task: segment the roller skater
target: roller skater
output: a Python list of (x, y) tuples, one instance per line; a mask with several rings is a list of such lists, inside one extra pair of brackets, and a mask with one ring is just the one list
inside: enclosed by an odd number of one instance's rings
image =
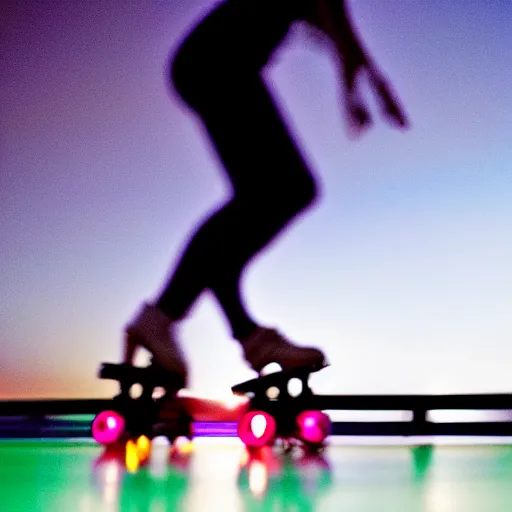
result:
[(290, 341), (276, 329), (258, 324), (248, 311), (241, 296), (240, 283), (242, 274), (249, 262), (300, 215), (304, 214), (317, 198), (316, 180), (284, 124), (260, 74), (295, 22), (305, 22), (331, 40), (339, 70), (349, 129), (358, 135), (371, 125), (370, 113), (359, 92), (357, 78), (364, 73), (381, 104), (384, 118), (397, 127), (405, 128), (409, 123), (386, 81), (361, 43), (343, 0), (227, 0), (219, 5), (192, 29), (181, 44), (170, 65), (171, 83), (184, 102), (201, 120), (222, 162), (233, 189), (231, 198), (199, 227), (189, 241), (173, 273), (156, 300), (144, 304), (126, 328), (125, 363), (131, 364), (137, 347), (144, 347), (153, 355), (153, 362), (174, 375), (182, 387), (187, 385), (187, 366), (176, 333), (176, 324), (187, 317), (192, 306), (202, 292), (209, 289), (219, 303), (230, 325), (232, 337), (240, 343), (247, 363), (257, 372), (273, 361), (288, 370), (303, 366), (322, 366), (326, 364), (325, 354), (318, 348), (302, 346)]

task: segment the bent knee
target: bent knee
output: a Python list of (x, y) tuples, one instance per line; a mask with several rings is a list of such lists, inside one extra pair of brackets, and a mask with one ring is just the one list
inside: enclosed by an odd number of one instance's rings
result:
[(265, 201), (269, 208), (279, 211), (286, 217), (291, 218), (303, 212), (314, 205), (319, 198), (320, 192), (318, 183), (310, 173), (305, 173), (303, 176), (286, 184), (281, 184), (269, 190), (265, 196)]
[(298, 192), (298, 198), (302, 204), (302, 209), (304, 209), (312, 206), (319, 200), (320, 192), (320, 187), (318, 181), (309, 173), (301, 185), (300, 190), (300, 195)]

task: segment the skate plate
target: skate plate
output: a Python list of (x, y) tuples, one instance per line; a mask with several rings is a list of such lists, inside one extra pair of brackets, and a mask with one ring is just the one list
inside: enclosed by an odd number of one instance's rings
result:
[(138, 367), (123, 363), (119, 364), (109, 363), (102, 363), (99, 372), (98, 378), (118, 381), (123, 389), (130, 387), (135, 384), (139, 384), (145, 389), (150, 387), (152, 392), (155, 388), (160, 387), (170, 392), (177, 392), (182, 386), (181, 377), (172, 374), (158, 366), (152, 365), (145, 367)]
[(245, 396), (249, 398), (262, 398), (267, 395), (269, 388), (275, 387), (279, 389), (280, 397), (292, 398), (288, 392), (287, 385), (291, 379), (299, 379), (302, 383), (303, 388), (301, 393), (312, 394), (308, 384), (309, 376), (325, 368), (328, 365), (310, 365), (288, 370), (276, 372), (254, 378), (236, 385), (231, 388), (235, 395)]

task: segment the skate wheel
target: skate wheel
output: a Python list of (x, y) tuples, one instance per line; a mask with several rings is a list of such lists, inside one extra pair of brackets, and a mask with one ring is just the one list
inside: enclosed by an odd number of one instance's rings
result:
[(93, 437), (99, 444), (106, 445), (114, 444), (119, 441), (125, 430), (125, 420), (117, 411), (108, 410), (100, 412), (94, 419), (92, 425), (92, 433)]
[(246, 413), (239, 422), (238, 427), (238, 436), (247, 447), (261, 447), (272, 444), (275, 438), (276, 432), (276, 421), (271, 415), (265, 412), (255, 410)]
[(330, 433), (331, 423), (329, 416), (321, 411), (304, 411), (297, 416), (297, 423), (299, 431), (298, 436), (300, 439), (308, 443), (316, 445), (320, 445)]

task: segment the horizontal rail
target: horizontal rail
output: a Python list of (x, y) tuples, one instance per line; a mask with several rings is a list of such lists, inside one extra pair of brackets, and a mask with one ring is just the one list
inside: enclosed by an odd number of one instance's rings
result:
[[(292, 399), (292, 403), (299, 403), (303, 409), (354, 411), (403, 411), (424, 412), (438, 410), (512, 410), (512, 394), (467, 394), (465, 395), (314, 395), (302, 398)], [(39, 400), (12, 400), (0, 401), (0, 416), (43, 416), (62, 415), (95, 414), (109, 408), (116, 408), (116, 402), (112, 399), (41, 399)], [(286, 406), (284, 402), (278, 401), (281, 405)]]
[(424, 410), (422, 411), (442, 410), (512, 410), (512, 394), (467, 394), (465, 395), (315, 395), (305, 398), (305, 404), (319, 410), (355, 410), (391, 411), (396, 410), (411, 411)]
[(5, 416), (41, 416), (64, 415), (96, 414), (102, 411), (113, 407), (115, 402), (111, 399), (57, 399), (43, 400), (14, 400), (0, 401), (0, 417)]
[(471, 422), (463, 423), (399, 422), (333, 422), (331, 430), (331, 435), (340, 436), (400, 436), (408, 437), (417, 436), (474, 436), (478, 437), (483, 436), (495, 437), (500, 436), (512, 436), (512, 423), (504, 422)]

